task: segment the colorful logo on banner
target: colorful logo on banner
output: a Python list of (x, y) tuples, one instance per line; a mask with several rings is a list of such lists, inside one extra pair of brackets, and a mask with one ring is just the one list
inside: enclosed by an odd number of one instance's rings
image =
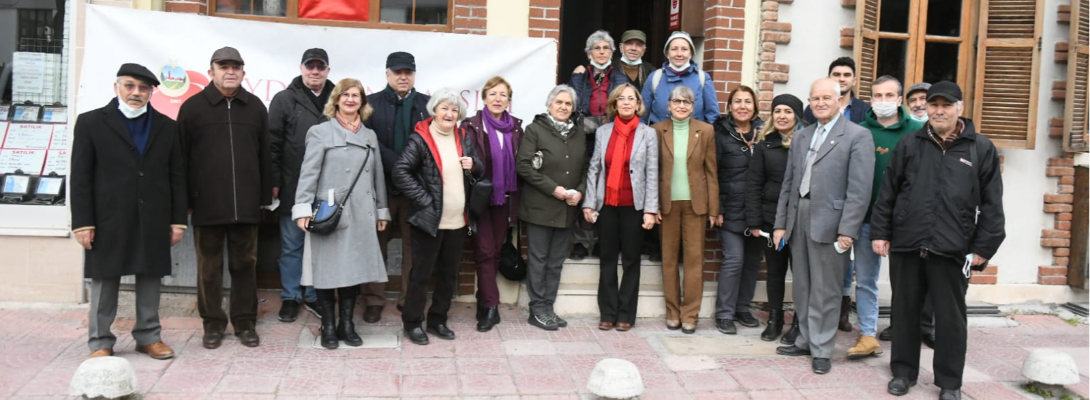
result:
[(187, 70), (179, 66), (174, 61), (167, 65), (163, 66), (159, 73), (160, 86), (156, 90), (151, 99), (152, 107), (171, 118), (176, 118), (182, 104), (187, 99), (203, 90), (210, 82), (205, 73)]

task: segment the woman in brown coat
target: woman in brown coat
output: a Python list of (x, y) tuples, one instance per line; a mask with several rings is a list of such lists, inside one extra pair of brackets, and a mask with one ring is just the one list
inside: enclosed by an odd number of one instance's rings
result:
[[(663, 284), (666, 307), (666, 328), (673, 330), (681, 328), (685, 334), (695, 333), (703, 290), (702, 276), (704, 245), (704, 233), (707, 227), (713, 224), (719, 213), (719, 203), (714, 126), (691, 118), (696, 94), (687, 86), (679, 85), (670, 92), (668, 108), (672, 118), (652, 125), (658, 135), (660, 159), (659, 190), (660, 211), (657, 222), (662, 225)], [(683, 253), (685, 298), (681, 299), (679, 288), (678, 251), (683, 242)]]

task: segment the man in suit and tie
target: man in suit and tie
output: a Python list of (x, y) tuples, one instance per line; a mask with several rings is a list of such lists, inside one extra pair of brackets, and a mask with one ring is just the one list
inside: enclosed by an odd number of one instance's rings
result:
[(840, 87), (834, 79), (822, 78), (813, 83), (808, 101), (818, 122), (797, 133), (789, 154), (788, 165), (784, 176), (774, 229), (774, 239), (777, 244), (786, 238), (791, 244), (793, 271), (793, 295), (796, 307), (796, 318), (800, 318), (800, 334), (793, 345), (776, 348), (778, 354), (792, 356), (813, 356), (812, 368), (815, 373), (826, 374), (831, 368), (830, 359), (833, 353), (841, 305), (842, 281), (853, 241), (858, 238), (870, 199), (875, 160), (873, 139), (869, 131), (847, 120), (840, 112)]

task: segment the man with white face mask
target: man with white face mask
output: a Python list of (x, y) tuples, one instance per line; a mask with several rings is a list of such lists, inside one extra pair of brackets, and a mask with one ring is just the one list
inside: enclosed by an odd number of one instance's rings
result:
[(641, 90), (649, 75), (653, 71), (654, 67), (649, 63), (644, 63), (642, 58), (645, 53), (647, 48), (646, 39), (646, 34), (639, 30), (629, 30), (622, 33), (619, 55), (617, 63), (633, 85), (639, 90)]
[(114, 90), (117, 97), (104, 107), (79, 115), (75, 126), (70, 181), (72, 225), (75, 238), (84, 249), (84, 277), (91, 279), (90, 313), (88, 323), (90, 357), (112, 356), (117, 337), (109, 330), (117, 314), (120, 280), (122, 276), (135, 275), (136, 319), (131, 334), (136, 344), (135, 350), (157, 359), (168, 359), (174, 356), (173, 350), (161, 341), (159, 315), (161, 277), (171, 274), (171, 247), (181, 240), (187, 226), (186, 182), (182, 150), (175, 121), (153, 109), (148, 103), (155, 87), (160, 83), (154, 74), (139, 64), (123, 64), (117, 74)]
[(879, 307), (878, 302), (878, 281), (881, 264), (881, 258), (871, 249), (870, 226), (871, 209), (878, 194), (884, 171), (890, 159), (891, 151), (904, 136), (922, 128), (923, 124), (908, 117), (908, 113), (902, 104), (902, 87), (900, 82), (892, 76), (885, 75), (876, 79), (872, 85), (870, 109), (866, 114), (866, 118), (860, 125), (871, 132), (875, 146), (874, 176), (869, 207), (862, 226), (859, 238), (854, 247), (855, 254), (854, 269), (856, 284), (856, 307), (859, 320), (860, 335), (856, 345), (847, 351), (849, 360), (882, 354), (882, 349), (876, 337)]

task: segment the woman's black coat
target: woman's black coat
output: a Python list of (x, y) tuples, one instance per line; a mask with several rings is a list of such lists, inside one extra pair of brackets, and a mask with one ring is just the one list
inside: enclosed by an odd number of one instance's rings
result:
[[(720, 214), (724, 221), (722, 229), (735, 233), (743, 233), (747, 227), (745, 217), (745, 198), (746, 176), (749, 167), (752, 154), (745, 142), (739, 140), (734, 137), (737, 133), (732, 117), (725, 115), (717, 120), (714, 126), (715, 132), (720, 202)], [(755, 117), (751, 122), (750, 132), (755, 133), (759, 131), (763, 125), (763, 120)]]
[(773, 131), (761, 142), (757, 144), (748, 170), (745, 200), (745, 208), (746, 224), (749, 229), (758, 228), (771, 234), (775, 221), (779, 197), (784, 174), (787, 167), (789, 147), (785, 147), (782, 142), (782, 136), (777, 131)]

